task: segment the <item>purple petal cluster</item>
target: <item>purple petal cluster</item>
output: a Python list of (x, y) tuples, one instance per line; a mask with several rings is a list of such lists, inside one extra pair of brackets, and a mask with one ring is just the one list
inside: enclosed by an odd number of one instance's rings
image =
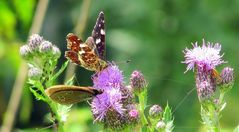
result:
[(194, 70), (195, 66), (200, 67), (205, 67), (207, 71), (208, 70), (214, 69), (216, 66), (226, 62), (222, 60), (222, 56), (224, 55), (220, 55), (221, 47), (222, 46), (218, 43), (215, 44), (208, 42), (207, 45), (203, 39), (203, 43), (201, 47), (197, 45), (197, 41), (194, 45), (193, 43), (193, 49), (189, 49), (187, 48), (183, 51), (185, 59), (186, 60), (182, 62), (186, 64), (187, 64), (187, 68), (185, 72), (189, 70)]
[(93, 99), (91, 104), (92, 112), (96, 122), (100, 122), (104, 124), (105, 127), (110, 128), (114, 130), (122, 130), (126, 125), (128, 121), (129, 124), (128, 115), (129, 117), (128, 110), (128, 106), (132, 104), (132, 99), (133, 97), (131, 92), (124, 86), (123, 79), (122, 71), (120, 71), (118, 67), (114, 64), (109, 64), (105, 69), (97, 73), (92, 77), (94, 85), (92, 86), (95, 88), (100, 89), (104, 92), (102, 94), (98, 95)]
[(122, 106), (123, 106), (122, 102), (121, 101), (123, 97), (122, 98), (122, 94), (120, 90), (121, 87), (120, 87), (123, 83), (123, 77), (122, 73), (118, 68), (116, 65), (110, 64), (107, 68), (98, 73), (95, 74), (92, 79), (94, 84), (93, 87), (96, 88), (103, 90), (103, 93), (94, 98), (91, 105), (94, 116), (96, 117), (95, 120), (102, 121), (105, 117), (107, 113), (107, 111), (112, 110), (117, 112), (122, 115), (124, 110)]

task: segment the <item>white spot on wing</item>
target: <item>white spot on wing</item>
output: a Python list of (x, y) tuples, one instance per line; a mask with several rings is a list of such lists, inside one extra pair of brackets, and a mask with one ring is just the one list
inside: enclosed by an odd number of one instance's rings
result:
[(102, 35), (105, 35), (105, 32), (102, 28), (100, 32)]
[(99, 44), (101, 41), (101, 39), (97, 38), (96, 40), (96, 44)]
[(81, 54), (86, 53), (84, 52), (86, 51), (82, 50), (78, 52)]
[(82, 47), (86, 47), (86, 44), (80, 44), (81, 49)]

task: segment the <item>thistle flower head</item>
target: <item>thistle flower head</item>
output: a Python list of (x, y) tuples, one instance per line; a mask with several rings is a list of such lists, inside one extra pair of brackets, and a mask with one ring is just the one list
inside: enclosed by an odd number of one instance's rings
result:
[(114, 129), (122, 129), (126, 124), (126, 119), (125, 115), (126, 109), (123, 107), (127, 104), (124, 104), (124, 100), (125, 96), (123, 93), (123, 89), (126, 89), (123, 85), (123, 77), (122, 73), (115, 64), (110, 64), (107, 68), (98, 73), (97, 73), (92, 77), (94, 85), (93, 87), (96, 88), (100, 89), (104, 92), (102, 94), (98, 95), (93, 99), (91, 104), (92, 112), (95, 118), (95, 121), (101, 122), (107, 127)]
[(32, 58), (31, 50), (30, 49), (28, 45), (24, 45), (20, 47), (20, 54), (24, 59), (29, 60), (31, 58)]
[(33, 34), (29, 37), (28, 44), (31, 50), (35, 51), (38, 50), (40, 45), (44, 39), (42, 39), (44, 38), (37, 34)]
[(159, 118), (161, 115), (163, 111), (161, 107), (158, 105), (154, 105), (150, 108), (149, 112), (149, 116), (151, 116), (153, 118)]
[(222, 71), (220, 75), (221, 79), (221, 84), (220, 84), (223, 89), (227, 90), (231, 89), (234, 83), (234, 74), (233, 76), (234, 72), (233, 68), (227, 67), (225, 67)]
[(59, 48), (54, 45), (52, 47), (53, 57), (57, 59), (60, 57), (61, 53), (59, 49)]
[(218, 43), (215, 44), (208, 42), (207, 45), (203, 39), (203, 43), (201, 47), (197, 45), (197, 41), (194, 45), (193, 43), (193, 49), (189, 49), (187, 48), (183, 51), (185, 59), (186, 60), (182, 62), (188, 65), (187, 66), (185, 73), (186, 72), (189, 70), (194, 70), (195, 66), (200, 67), (205, 67), (207, 71), (208, 70), (214, 69), (217, 65), (219, 65), (223, 63), (226, 63), (222, 58), (223, 55), (220, 55), (221, 47), (222, 46)]
[(140, 71), (133, 71), (132, 75), (131, 73), (130, 84), (132, 88), (135, 92), (142, 92), (144, 88), (145, 88), (147, 84), (145, 79), (143, 75)]
[(158, 129), (162, 129), (166, 127), (166, 123), (165, 125), (164, 121), (160, 120), (156, 125), (157, 130)]
[(28, 71), (28, 77), (34, 80), (36, 80), (40, 79), (40, 78), (42, 74), (42, 73), (41, 69), (34, 67), (30, 67), (30, 69)]
[(39, 48), (40, 52), (44, 54), (47, 54), (51, 52), (53, 47), (52, 43), (48, 41), (44, 41), (40, 44)]
[(100, 72), (96, 74), (92, 77), (94, 85), (93, 87), (103, 89), (103, 90), (110, 89), (113, 87), (116, 88), (120, 88), (120, 86), (121, 86), (123, 82), (123, 78), (122, 71), (119, 70), (117, 66), (113, 64), (109, 64), (109, 66)]

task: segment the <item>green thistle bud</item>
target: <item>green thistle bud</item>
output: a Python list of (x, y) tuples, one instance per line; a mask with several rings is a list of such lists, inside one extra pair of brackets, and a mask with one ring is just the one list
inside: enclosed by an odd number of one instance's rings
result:
[(166, 125), (161, 119), (156, 125), (156, 129), (163, 129), (167, 126)]
[(42, 71), (38, 68), (34, 67), (31, 67), (28, 71), (28, 77), (31, 79), (36, 80), (40, 79), (41, 75), (42, 75)]
[(149, 116), (155, 119), (157, 119), (161, 117), (163, 111), (161, 107), (158, 105), (154, 105), (150, 108), (149, 112)]
[(143, 91), (144, 89), (145, 87), (146, 89), (147, 84), (145, 79), (142, 73), (138, 71), (134, 71), (131, 75), (130, 82), (130, 84), (132, 88), (135, 92), (139, 92), (139, 93)]
[(32, 57), (31, 51), (28, 45), (24, 45), (20, 47), (20, 55), (26, 60), (30, 60)]

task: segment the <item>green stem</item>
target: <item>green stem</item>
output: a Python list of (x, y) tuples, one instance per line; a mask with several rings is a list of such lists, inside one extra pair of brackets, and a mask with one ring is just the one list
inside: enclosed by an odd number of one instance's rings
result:
[(139, 108), (140, 112), (141, 122), (142, 126), (141, 128), (142, 130), (143, 126), (147, 126), (148, 124), (147, 118), (146, 117), (144, 113), (145, 108), (147, 101), (147, 91), (145, 87), (145, 90), (138, 94), (139, 102), (139, 106), (140, 104)]
[(211, 132), (220, 132), (220, 125), (219, 121), (220, 117), (220, 112), (218, 108), (220, 108), (216, 106), (212, 103), (205, 103), (207, 104), (202, 104), (201, 111), (202, 111), (201, 114), (203, 121), (206, 126), (208, 131)]

